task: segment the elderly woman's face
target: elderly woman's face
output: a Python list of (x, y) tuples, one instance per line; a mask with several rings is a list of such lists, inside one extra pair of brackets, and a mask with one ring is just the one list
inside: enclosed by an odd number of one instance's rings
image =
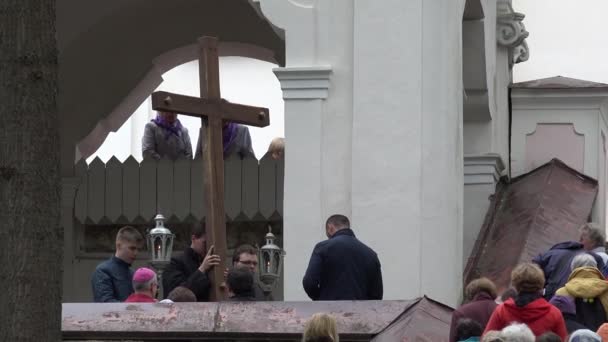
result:
[(160, 114), (161, 116), (167, 123), (172, 124), (176, 121), (177, 115), (176, 113), (172, 112), (161, 112)]

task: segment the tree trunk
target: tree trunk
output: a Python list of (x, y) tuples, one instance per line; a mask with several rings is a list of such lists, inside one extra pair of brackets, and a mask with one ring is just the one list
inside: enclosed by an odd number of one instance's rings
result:
[(0, 6), (0, 258), (0, 341), (61, 341), (61, 294), (63, 238), (60, 223), (60, 190), (58, 116), (57, 105), (57, 53), (55, 35), (55, 0), (1, 0)]

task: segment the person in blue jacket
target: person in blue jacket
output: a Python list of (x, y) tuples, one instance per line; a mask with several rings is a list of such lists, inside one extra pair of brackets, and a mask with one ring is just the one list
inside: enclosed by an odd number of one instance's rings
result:
[(574, 257), (581, 253), (589, 253), (594, 257), (600, 270), (605, 266), (601, 257), (593, 252), (585, 250), (583, 243), (572, 241), (565, 241), (557, 244), (553, 246), (546, 252), (535, 257), (532, 261), (540, 266), (544, 273), (545, 277), (545, 287), (544, 298), (550, 300), (554, 295), (556, 291), (566, 283), (571, 272), (570, 265)]
[(303, 281), (304, 290), (312, 300), (381, 300), (383, 296), (383, 286), (380, 262), (377, 255), (373, 250), (357, 239), (346, 216), (340, 215), (333, 215), (327, 219), (325, 230), (328, 240), (320, 242), (314, 247)]
[(91, 281), (93, 293), (94, 302), (124, 302), (134, 291), (132, 284), (133, 270), (129, 267), (136, 259), (139, 252), (143, 246), (144, 239), (140, 232), (135, 228), (130, 226), (125, 226), (118, 231), (116, 238), (116, 252), (111, 258), (98, 265), (92, 275)]

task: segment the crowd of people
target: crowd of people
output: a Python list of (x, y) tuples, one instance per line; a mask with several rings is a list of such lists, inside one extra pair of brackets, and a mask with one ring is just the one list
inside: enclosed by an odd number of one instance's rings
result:
[[(202, 151), (206, 149), (205, 142), (207, 133), (205, 129), (201, 129), (197, 144), (196, 152), (193, 154), (192, 144), (190, 138), (187, 128), (183, 126), (178, 118), (176, 113), (162, 111), (157, 113), (157, 117), (146, 124), (142, 141), (142, 154), (144, 159), (153, 159), (158, 160), (165, 158), (173, 160), (182, 159), (192, 159), (194, 157), (198, 158), (202, 155)], [(255, 156), (252, 146), (252, 142), (249, 130), (247, 126), (235, 123), (228, 122), (224, 122), (222, 130), (223, 153), (225, 158), (231, 155), (236, 154), (243, 158), (250, 156)], [(273, 159), (278, 160), (283, 158), (284, 150), (284, 138), (279, 137), (272, 140), (267, 151)]]
[(450, 342), (463, 341), (519, 341), (523, 342), (546, 341), (602, 342), (608, 340), (608, 283), (606, 279), (608, 255), (606, 253), (604, 232), (596, 223), (586, 223), (580, 230), (580, 238), (578, 242), (572, 241), (563, 242), (553, 246), (550, 250), (535, 257), (532, 261), (519, 264), (511, 272), (511, 287), (498, 296), (496, 286), (491, 280), (484, 277), (470, 281), (465, 290), (466, 303), (454, 310), (450, 330)]

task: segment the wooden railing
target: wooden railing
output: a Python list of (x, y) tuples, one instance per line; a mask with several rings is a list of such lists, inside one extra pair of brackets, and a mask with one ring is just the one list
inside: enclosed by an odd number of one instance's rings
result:
[[(76, 165), (76, 174), (81, 180), (75, 200), (74, 217), (80, 224), (100, 224), (150, 222), (158, 211), (168, 218), (173, 216), (181, 221), (189, 218), (200, 220), (205, 217), (203, 185), (203, 164), (201, 159), (169, 161), (144, 160), (141, 164), (131, 157), (122, 162), (113, 157), (105, 165), (100, 159), (96, 159), (88, 166), (83, 160)], [(225, 160), (225, 209), (228, 220), (275, 220), (283, 218), (283, 194), (284, 162), (274, 160), (267, 155), (259, 161), (253, 157), (242, 159), (235, 155)]]

